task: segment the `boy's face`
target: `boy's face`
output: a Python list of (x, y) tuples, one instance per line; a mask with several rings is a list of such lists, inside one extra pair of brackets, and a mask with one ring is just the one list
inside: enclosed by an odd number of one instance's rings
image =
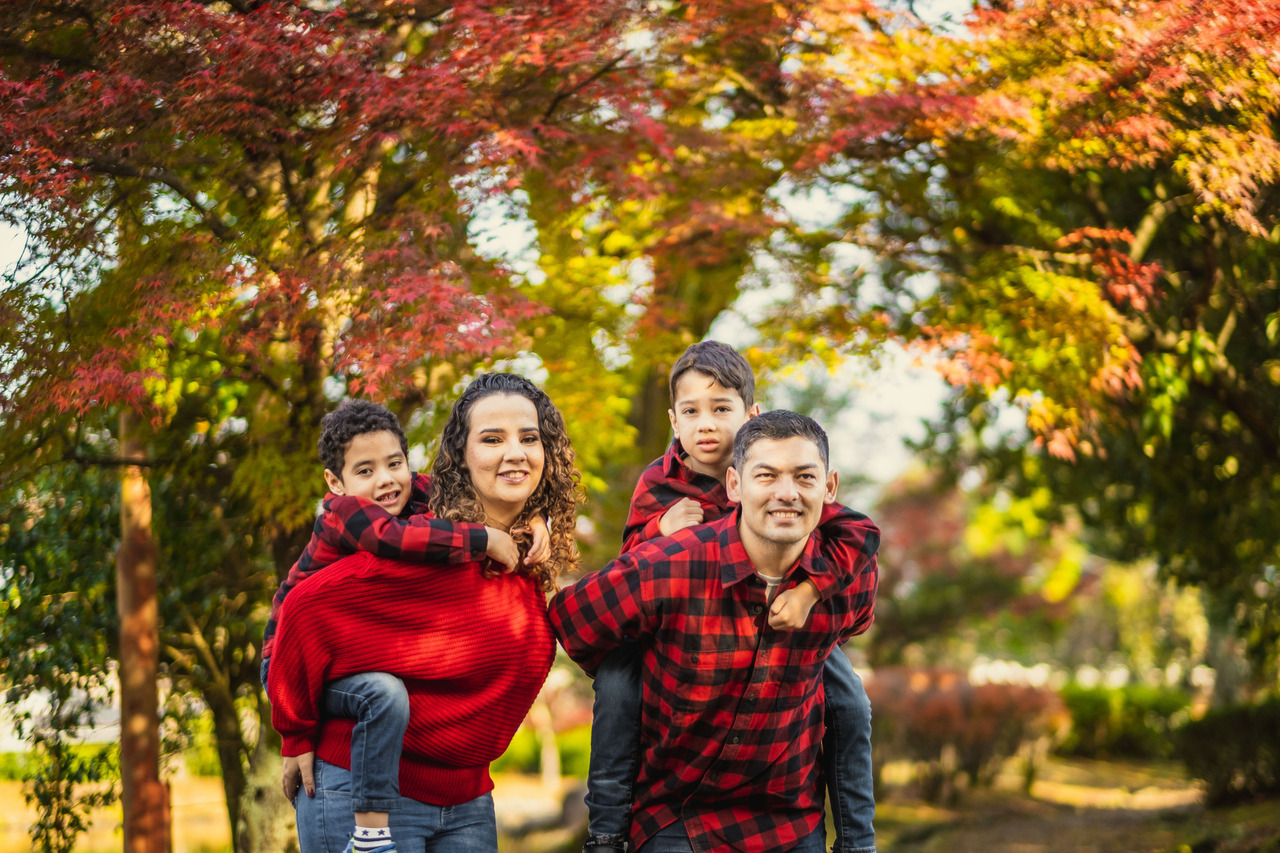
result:
[(324, 474), (330, 491), (338, 495), (347, 495), (365, 498), (376, 503), (393, 516), (400, 514), (407, 505), (411, 492), (412, 474), (398, 437), (390, 431), (385, 430), (356, 435), (345, 450), (343, 470), (336, 473), (326, 468)]
[(737, 391), (726, 388), (709, 375), (696, 370), (690, 370), (679, 377), (675, 386), (675, 397), (669, 416), (675, 434), (688, 454), (688, 461), (693, 470), (724, 480), (726, 470), (732, 462), (734, 439), (738, 430), (745, 422), (759, 413), (759, 404), (754, 404), (748, 409)]

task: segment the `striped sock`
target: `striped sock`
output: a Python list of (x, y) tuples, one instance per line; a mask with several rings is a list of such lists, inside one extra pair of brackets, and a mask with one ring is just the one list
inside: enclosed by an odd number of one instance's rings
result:
[(354, 853), (370, 853), (392, 843), (390, 827), (372, 828), (356, 826), (354, 831), (352, 849)]

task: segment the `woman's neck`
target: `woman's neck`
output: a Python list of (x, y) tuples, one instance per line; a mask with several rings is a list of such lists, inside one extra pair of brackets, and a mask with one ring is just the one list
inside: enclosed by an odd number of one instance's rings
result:
[(487, 507), (482, 504), (485, 514), (485, 524), (499, 529), (509, 533), (519, 516), (519, 512), (512, 512), (509, 510), (503, 513), (498, 513)]

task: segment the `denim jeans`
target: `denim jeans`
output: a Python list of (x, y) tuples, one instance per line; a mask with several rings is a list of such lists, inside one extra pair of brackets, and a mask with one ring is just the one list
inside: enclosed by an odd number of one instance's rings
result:
[(833, 849), (837, 853), (875, 853), (875, 837), (873, 823), (875, 808), (871, 751), (871, 706), (862, 682), (843, 650), (836, 646), (827, 658), (823, 672), (826, 731), (823, 742), (823, 760), (836, 839)]
[(404, 736), (409, 720), (409, 701), (405, 686), (399, 677), (379, 672), (366, 672), (338, 679), (325, 685), (323, 697), (324, 711), (330, 717), (354, 718), (357, 722), (352, 730), (350, 800), (353, 812), (392, 812), (401, 805), (398, 775)]
[(629, 831), (633, 783), (637, 774), (641, 701), (640, 664), (643, 646), (637, 643), (629, 643), (610, 652), (598, 666), (593, 685), (595, 691), (586, 799), (589, 817), (588, 835), (607, 835), (625, 838)]
[[(401, 797), (399, 807), (389, 812), (390, 827), (399, 853), (495, 853), (497, 846), (496, 818), (491, 794), (485, 794), (469, 802), (453, 806), (437, 806)], [(343, 853), (354, 828), (351, 788), (352, 776), (349, 771), (318, 759), (315, 763), (316, 794), (314, 799), (301, 790), (294, 800), (301, 853)]]
[[(875, 853), (873, 821), (875, 809), (871, 753), (871, 707), (862, 682), (843, 651), (836, 647), (828, 657), (823, 672), (826, 712), (823, 758), (836, 837), (833, 849), (839, 853)], [(627, 836), (629, 829), (633, 782), (636, 776), (639, 751), (640, 668), (641, 644), (628, 644), (609, 653), (597, 668), (586, 801), (589, 812), (589, 835)]]
[[(637, 853), (692, 853), (693, 848), (681, 821), (677, 821), (661, 830), (640, 847)], [(791, 849), (790, 853), (825, 853), (825, 827), (820, 824), (817, 829)]]

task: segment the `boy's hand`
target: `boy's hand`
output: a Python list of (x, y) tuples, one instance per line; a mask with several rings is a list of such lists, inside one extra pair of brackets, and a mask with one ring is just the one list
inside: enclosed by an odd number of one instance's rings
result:
[(816, 585), (807, 578), (793, 588), (778, 592), (770, 608), (769, 625), (776, 630), (793, 630), (803, 628), (814, 605), (820, 598)]
[(530, 546), (523, 563), (528, 566), (536, 565), (545, 561), (549, 558), (551, 552), (550, 545), (550, 532), (546, 521), (543, 517), (535, 515), (528, 524), (527, 528), (532, 537)]
[(283, 762), (282, 787), (285, 796), (291, 803), (298, 792), (300, 786), (305, 789), (308, 797), (315, 797), (315, 786), (313, 773), (314, 751), (294, 756), (284, 757)]
[(486, 526), (486, 531), (488, 535), (488, 542), (485, 554), (494, 561), (505, 566), (504, 572), (508, 573), (515, 570), (519, 561), (518, 549), (512, 537), (506, 532), (496, 528)]
[(680, 530), (703, 522), (703, 508), (696, 500), (686, 497), (675, 504), (662, 516), (659, 522), (659, 529), (663, 535), (669, 535)]

